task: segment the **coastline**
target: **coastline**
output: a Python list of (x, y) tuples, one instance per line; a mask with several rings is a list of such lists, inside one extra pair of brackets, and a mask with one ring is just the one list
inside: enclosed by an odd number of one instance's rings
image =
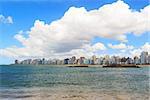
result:
[[(36, 66), (34, 67), (38, 66), (41, 67), (39, 66), (43, 67), (41, 66), (48, 67), (63, 67), (76, 66), (81, 66), (76, 64), (72, 64), (60, 65), (55, 65), (43, 64), (44, 65), (40, 64), (38, 65), (32, 64), (10, 64), (10, 66)], [(103, 67), (103, 65), (80, 65), (82, 66), (95, 67)], [(4, 66), (5, 66), (5, 65), (4, 64)]]
[(137, 65), (140, 67), (150, 67), (150, 65)]
[(27, 96), (27, 98), (23, 97), (25, 98), (22, 98), (22, 100), (36, 100), (40, 99), (47, 100), (45, 99), (56, 100), (128, 100), (133, 99), (140, 100), (144, 99), (145, 100), (148, 98), (148, 95), (144, 94), (144, 96), (141, 94), (135, 93), (131, 95), (130, 93), (109, 93), (93, 92), (89, 92), (77, 91), (79, 92), (72, 91), (74, 92), (70, 91), (60, 91), (62, 92), (47, 93), (45, 92), (40, 94), (40, 92), (38, 93), (28, 94), (24, 96)]
[[(47, 67), (70, 67), (68, 66), (77, 67), (75, 66), (80, 67), (80, 66), (85, 67), (83, 66), (87, 67), (85, 66), (92, 67), (101, 67), (101, 68), (106, 65), (97, 65), (83, 64), (84, 65), (72, 64), (60, 65), (56, 65), (42, 64), (37, 64), (39, 65), (33, 64), (10, 64), (8, 65), (1, 65), (4, 66), (33, 66), (37, 67), (35, 66), (44, 67), (42, 66)], [(150, 65), (142, 64), (144, 65), (138, 65), (136, 66), (143, 67), (150, 67)], [(124, 67), (123, 66), (123, 68), (124, 68)]]
[[(112, 92), (108, 90), (109, 91), (99, 91), (95, 90), (81, 89), (80, 90), (76, 89), (65, 89), (61, 87), (56, 89), (40, 88), (23, 88), (19, 90), (17, 89), (13, 89), (10, 91), (24, 91), (20, 94), (13, 93), (11, 94), (7, 93), (7, 95), (9, 95), (8, 99), (9, 98), (15, 98), (13, 99), (21, 98), (21, 100), (37, 100), (41, 99), (46, 100), (48, 99), (53, 100), (129, 100), (133, 99), (140, 100), (147, 100), (149, 97), (150, 96), (146, 93), (139, 93), (133, 92), (132, 94), (124, 91), (114, 91)], [(6, 93), (4, 93), (3, 91), (2, 95), (5, 95)], [(3, 99), (2, 97), (1, 99)]]

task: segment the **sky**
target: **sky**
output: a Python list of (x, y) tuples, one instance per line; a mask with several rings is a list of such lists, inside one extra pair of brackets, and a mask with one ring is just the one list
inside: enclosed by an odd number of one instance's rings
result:
[(149, 37), (150, 29), (150, 20), (147, 18), (150, 17), (150, 9), (149, 0), (6, 0), (0, 0), (0, 64), (8, 64), (13, 63), (16, 58), (20, 60), (30, 58), (61, 58), (70, 57), (74, 55), (78, 57), (82, 56), (89, 57), (93, 55), (101, 56), (108, 55), (128, 56), (130, 57), (139, 56), (142, 51), (150, 51), (150, 41)]

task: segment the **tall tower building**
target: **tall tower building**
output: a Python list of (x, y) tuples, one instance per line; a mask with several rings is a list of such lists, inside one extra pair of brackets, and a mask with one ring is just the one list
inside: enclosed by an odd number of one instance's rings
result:
[(142, 64), (146, 64), (147, 62), (148, 56), (148, 52), (143, 51), (140, 56), (141, 65)]
[(92, 57), (92, 62), (93, 60), (92, 64), (95, 64), (96, 62), (96, 56), (94, 54)]

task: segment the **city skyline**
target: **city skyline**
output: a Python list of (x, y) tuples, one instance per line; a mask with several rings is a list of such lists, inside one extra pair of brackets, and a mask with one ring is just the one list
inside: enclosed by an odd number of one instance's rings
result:
[(147, 54), (149, 53), (144, 51), (140, 53), (140, 56), (136, 56), (132, 58), (128, 57), (112, 56), (106, 55), (102, 57), (103, 56), (98, 56), (94, 55), (89, 58), (84, 57), (82, 56), (83, 57), (78, 57), (74, 56), (65, 58), (63, 59), (57, 58), (53, 59), (55, 58), (44, 58), (24, 59), (25, 60), (16, 59), (13, 64), (17, 64), (21, 65), (19, 64), (26, 65), (68, 65), (66, 64), (73, 65), (101, 65), (118, 64), (122, 64), (127, 65), (131, 64), (142, 65), (150, 65), (150, 54)]
[(15, 59), (23, 59), (33, 57), (40, 57), (63, 58), (73, 56), (73, 55), (79, 57), (79, 56), (90, 57), (93, 55), (100, 55), (98, 56), (110, 55), (110, 56), (114, 55), (130, 57), (139, 56), (142, 51), (147, 51), (150, 55), (150, 43), (149, 39), (150, 25), (150, 20), (148, 20), (148, 14), (150, 14), (150, 6), (148, 0), (138, 0), (140, 1), (132, 0), (103, 0), (105, 1), (97, 0), (90, 1), (82, 0), (78, 1), (74, 0), (66, 1), (68, 0), (48, 0), (40, 1), (34, 0), (30, 1), (18, 0), (10, 0), (6, 1), (4, 0), (0, 0), (0, 64), (8, 64), (13, 63)]

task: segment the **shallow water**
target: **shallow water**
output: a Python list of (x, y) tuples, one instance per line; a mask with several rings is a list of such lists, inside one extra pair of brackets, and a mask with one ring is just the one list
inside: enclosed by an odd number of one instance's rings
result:
[(15, 99), (22, 100), (41, 100), (39, 99), (46, 100), (100, 100), (148, 100), (150, 95), (149, 88), (150, 90), (149, 84), (150, 86), (149, 79), (150, 78), (149, 71), (149, 67), (137, 68), (97, 68), (93, 67), (89, 68), (81, 68), (57, 67), (50, 67), (42, 66), (44, 67), (30, 66), (0, 66), (0, 100), (17, 100)]

